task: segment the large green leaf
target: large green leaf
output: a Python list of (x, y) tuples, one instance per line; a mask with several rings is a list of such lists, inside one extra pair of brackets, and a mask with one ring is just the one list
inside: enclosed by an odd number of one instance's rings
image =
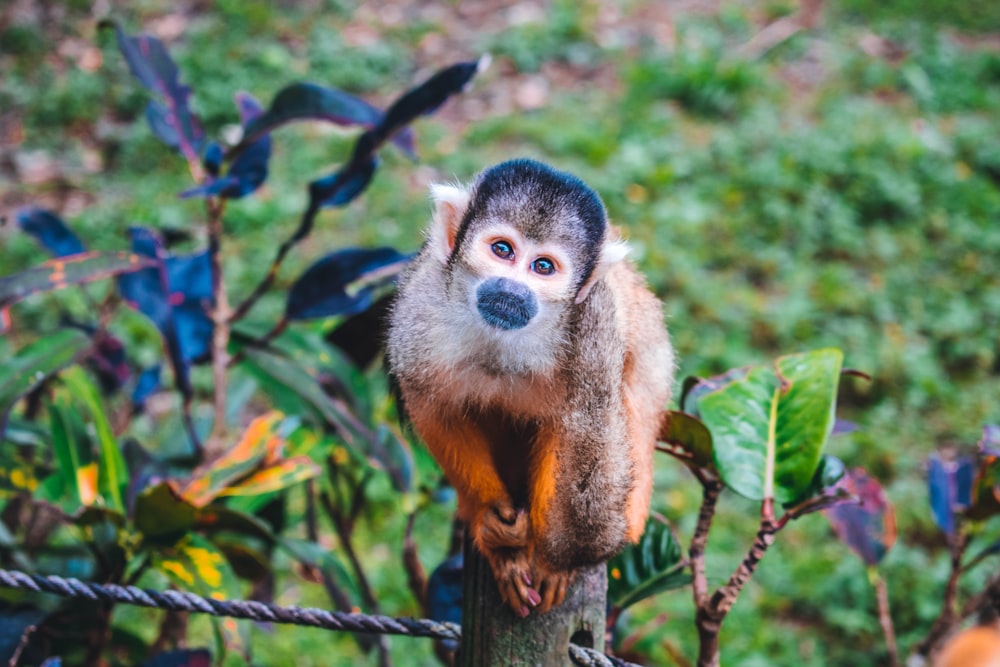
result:
[(0, 278), (0, 308), (3, 308), (34, 293), (59, 289), (72, 285), (81, 284), (127, 272), (135, 271), (151, 265), (154, 260), (126, 252), (92, 252), (52, 260), (18, 273)]
[(88, 346), (90, 341), (87, 335), (78, 330), (64, 329), (47, 335), (21, 349), (0, 366), (0, 424), (4, 416), (17, 400), (34, 389), (56, 372), (74, 362), (80, 352)]
[(120, 512), (124, 512), (123, 493), (128, 483), (128, 473), (126, 465), (110, 425), (99, 390), (82, 368), (74, 367), (62, 373), (62, 379), (72, 395), (86, 406), (90, 413), (97, 435), (99, 447), (98, 466), (99, 470), (98, 483), (105, 505)]
[(687, 585), (692, 579), (684, 570), (686, 563), (682, 557), (681, 548), (668, 524), (651, 516), (644, 533), (638, 544), (630, 545), (608, 563), (608, 604), (622, 610), (642, 600), (662, 592)]
[(835, 348), (779, 357), (772, 366), (753, 367), (745, 374), (698, 398), (698, 408), (701, 418), (712, 434), (715, 463), (725, 484), (745, 497), (756, 500), (772, 498), (782, 503), (793, 502), (807, 493), (819, 464), (822, 451), (834, 425), (834, 411), (843, 353)]

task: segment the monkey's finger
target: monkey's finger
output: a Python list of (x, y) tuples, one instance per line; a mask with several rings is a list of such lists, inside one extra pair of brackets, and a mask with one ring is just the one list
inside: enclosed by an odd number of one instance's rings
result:
[(537, 608), (539, 612), (543, 614), (549, 611), (553, 607), (561, 604), (564, 599), (570, 578), (566, 573), (557, 573), (555, 574), (550, 574), (544, 577), (541, 586), (541, 602)]

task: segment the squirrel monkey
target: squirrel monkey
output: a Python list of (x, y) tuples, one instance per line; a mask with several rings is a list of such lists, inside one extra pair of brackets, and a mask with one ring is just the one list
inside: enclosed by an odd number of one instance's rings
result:
[(410, 420), (457, 491), (459, 516), (465, 521), (474, 543), (490, 564), (502, 598), (518, 614), (525, 617), (532, 607), (543, 613), (562, 601), (575, 569), (605, 561), (643, 533), (651, 499), (652, 457), (673, 378), (674, 360), (660, 304), (625, 257), (627, 249), (610, 226), (598, 195), (579, 179), (530, 159), (505, 162), (480, 173), (470, 189), (442, 184), (431, 188), (435, 209), (424, 246), (402, 278), (390, 317), (386, 356)]

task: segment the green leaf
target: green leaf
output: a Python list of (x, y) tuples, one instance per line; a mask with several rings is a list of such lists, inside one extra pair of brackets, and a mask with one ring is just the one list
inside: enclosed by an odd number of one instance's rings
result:
[(217, 495), (222, 496), (251, 496), (280, 491), (301, 482), (317, 477), (321, 472), (320, 467), (307, 457), (302, 456), (286, 459), (274, 465), (263, 468), (236, 484), (225, 488)]
[[(204, 597), (220, 600), (232, 600), (240, 598), (240, 587), (238, 578), (222, 552), (210, 542), (197, 534), (189, 533), (172, 547), (151, 553), (151, 563), (153, 567), (167, 575), (170, 580), (181, 589), (193, 592)], [(213, 617), (212, 622), (218, 638), (227, 649), (243, 653), (245, 649), (245, 642), (240, 627), (241, 623), (229, 618), (223, 619)]]
[(56, 290), (72, 285), (82, 284), (113, 276), (121, 273), (134, 271), (153, 265), (152, 259), (126, 252), (91, 252), (63, 258), (52, 259), (40, 265), (15, 274), (0, 278), (0, 309), (33, 294), (39, 292)]
[(58, 371), (74, 362), (80, 352), (90, 345), (90, 340), (86, 334), (77, 330), (66, 329), (54, 332), (22, 348), (0, 367), (0, 422), (16, 401), (34, 389)]
[(691, 576), (683, 571), (687, 564), (682, 557), (680, 545), (666, 521), (652, 516), (646, 525), (646, 530), (638, 544), (629, 545), (608, 563), (608, 603), (622, 610), (642, 600), (662, 592), (687, 585), (691, 580)]
[(179, 491), (180, 496), (196, 507), (204, 507), (225, 491), (231, 483), (244, 477), (256, 469), (268, 457), (270, 452), (279, 453), (283, 445), (283, 438), (277, 431), (284, 417), (282, 413), (274, 411), (253, 420), (241, 437), (239, 442), (219, 458), (206, 466), (195, 471), (187, 482), (180, 486)]
[(146, 489), (136, 497), (134, 515), (135, 528), (147, 539), (153, 542), (173, 543), (194, 527), (197, 514), (197, 508), (185, 501), (173, 490), (169, 482), (163, 482)]
[(807, 493), (819, 464), (823, 448), (832, 430), (842, 356), (838, 349), (825, 349), (777, 358), (773, 367), (764, 366), (752, 367), (747, 373), (698, 398), (698, 407), (702, 420), (712, 434), (715, 463), (725, 484), (738, 493), (753, 500), (772, 498), (782, 503), (790, 503)]
[(354, 579), (343, 564), (330, 549), (310, 541), (303, 539), (288, 537), (280, 537), (277, 542), (278, 547), (287, 553), (298, 562), (308, 566), (317, 568), (332, 581), (345, 590), (355, 605), (359, 605), (362, 598), (360, 590)]
[(67, 399), (57, 397), (48, 407), (54, 456), (58, 466), (58, 475), (63, 481), (63, 488), (72, 498), (73, 505), (90, 505), (96, 501), (98, 494), (98, 472), (96, 462), (92, 460), (92, 455), (81, 418)]
[(100, 393), (85, 371), (80, 367), (69, 369), (62, 374), (62, 379), (72, 395), (88, 408), (97, 434), (99, 447), (98, 468), (98, 483), (100, 491), (106, 505), (124, 513), (123, 492), (128, 483), (128, 472), (122, 455), (108, 420)]
[(665, 434), (665, 440), (670, 444), (681, 448), (692, 455), (691, 464), (700, 468), (710, 468), (714, 465), (711, 433), (701, 421), (686, 413), (678, 411), (668, 411), (667, 429)]
[(347, 444), (350, 453), (373, 467), (386, 472), (400, 491), (408, 490), (412, 482), (413, 472), (412, 455), (408, 443), (390, 429), (383, 429), (377, 432), (369, 428), (340, 397), (328, 395), (320, 385), (315, 373), (294, 359), (253, 348), (243, 348), (248, 369), (265, 381), (278, 385), (296, 394), (307, 404), (313, 407)]

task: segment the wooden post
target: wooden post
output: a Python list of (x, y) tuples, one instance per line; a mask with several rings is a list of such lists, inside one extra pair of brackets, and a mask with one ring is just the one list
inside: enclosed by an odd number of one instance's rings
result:
[(606, 565), (602, 564), (580, 571), (570, 586), (564, 602), (543, 615), (532, 612), (526, 619), (521, 619), (501, 601), (490, 566), (467, 539), (464, 547), (462, 638), (456, 664), (460, 667), (564, 667), (569, 664), (568, 649), (570, 642), (603, 651), (605, 628), (607, 579)]

